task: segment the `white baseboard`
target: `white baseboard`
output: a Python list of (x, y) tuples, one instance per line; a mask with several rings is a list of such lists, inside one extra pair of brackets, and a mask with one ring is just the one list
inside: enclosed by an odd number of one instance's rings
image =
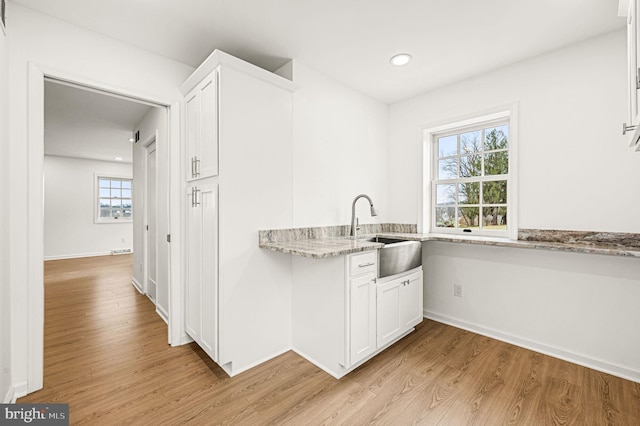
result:
[(6, 393), (4, 398), (3, 401), (4, 404), (9, 404), (9, 403), (13, 404), (15, 403), (17, 399), (15, 391), (15, 388), (12, 386), (10, 386)]
[(233, 377), (252, 368), (272, 359), (285, 353), (292, 349), (290, 347), (285, 349), (277, 352), (269, 356), (265, 357), (260, 360), (250, 364), (237, 369), (232, 368), (232, 363), (230, 362), (226, 364), (222, 365), (219, 364), (227, 374), (231, 377)]
[(25, 380), (25, 382), (21, 382), (13, 385), (14, 391), (14, 395), (13, 397), (14, 401), (18, 398), (25, 396), (28, 394), (28, 384)]
[(425, 318), (446, 324), (492, 338), (550, 356), (625, 379), (640, 383), (640, 371), (613, 363), (608, 361), (595, 358), (542, 343), (503, 332), (477, 324), (458, 319), (425, 310), (423, 313)]
[(169, 321), (168, 320), (168, 314), (160, 305), (156, 304), (156, 312), (164, 321), (168, 326)]
[(172, 344), (172, 346), (179, 346), (191, 343), (194, 341), (188, 334), (185, 333), (181, 335), (178, 341), (178, 344)]
[(102, 252), (85, 253), (73, 254), (56, 255), (50, 256), (44, 256), (44, 261), (52, 260), (56, 260), (69, 259), (89, 257), (107, 256), (111, 255), (111, 251), (106, 251)]
[(135, 277), (133, 277), (132, 280), (132, 284), (134, 287), (140, 294), (144, 294), (142, 289), (142, 285), (137, 281)]

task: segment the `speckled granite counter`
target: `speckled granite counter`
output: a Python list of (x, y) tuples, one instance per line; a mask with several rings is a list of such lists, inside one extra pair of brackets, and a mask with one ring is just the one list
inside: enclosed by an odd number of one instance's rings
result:
[(418, 241), (436, 241), (506, 247), (553, 250), (581, 253), (635, 257), (640, 258), (640, 234), (626, 233), (591, 232), (523, 229), (519, 230), (519, 240), (515, 241), (501, 238), (480, 237), (446, 234), (418, 234), (416, 225), (392, 224), (377, 224), (373, 225), (362, 225), (359, 235), (363, 237), (356, 240), (348, 238), (349, 225), (327, 227), (305, 228), (259, 231), (259, 247), (276, 251), (313, 258), (322, 258), (376, 249), (383, 245), (379, 243), (365, 241), (364, 237), (379, 236)]

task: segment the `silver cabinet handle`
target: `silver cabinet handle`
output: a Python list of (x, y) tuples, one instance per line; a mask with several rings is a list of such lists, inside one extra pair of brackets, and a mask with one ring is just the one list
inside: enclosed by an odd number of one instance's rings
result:
[(362, 267), (366, 267), (371, 266), (375, 264), (374, 262), (369, 262), (367, 263), (359, 264), (358, 266), (362, 268)]
[(625, 135), (629, 131), (635, 130), (638, 126), (636, 125), (627, 125), (627, 123), (623, 123), (622, 128), (622, 134)]
[(195, 159), (195, 173), (194, 177), (199, 177), (200, 175), (200, 161), (196, 156)]
[(191, 191), (192, 203), (191, 207), (196, 207), (201, 204), (198, 200), (198, 192), (202, 192), (194, 186)]
[(198, 193), (201, 192), (197, 187), (194, 187), (195, 191), (194, 204), (195, 207), (199, 206), (202, 203), (198, 201)]

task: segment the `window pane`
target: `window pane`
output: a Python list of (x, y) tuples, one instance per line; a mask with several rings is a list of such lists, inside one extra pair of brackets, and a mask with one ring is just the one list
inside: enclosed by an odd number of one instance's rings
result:
[(483, 202), (487, 204), (507, 204), (507, 180), (502, 180), (500, 181), (495, 181), (483, 182)]
[(111, 187), (114, 188), (121, 188), (121, 181), (117, 179), (112, 179), (111, 182)]
[(485, 176), (495, 175), (508, 174), (508, 151), (500, 151), (492, 153), (485, 154)]
[(456, 195), (455, 190), (455, 184), (444, 184), (440, 185), (436, 185), (436, 204), (439, 205), (455, 204)]
[(450, 179), (457, 178), (458, 160), (457, 158), (448, 158), (450, 159), (440, 160), (439, 162), (438, 179)]
[(107, 188), (100, 188), (99, 192), (99, 196), (102, 197), (110, 197), (110, 190)]
[(438, 156), (441, 157), (455, 156), (458, 152), (457, 143), (457, 134), (449, 136), (438, 138)]
[(110, 207), (110, 199), (106, 199), (102, 198), (100, 200), (100, 207)]
[(119, 189), (112, 188), (111, 191), (111, 197), (121, 197), (122, 195), (122, 191)]
[(108, 207), (101, 207), (99, 211), (99, 217), (102, 218), (106, 218), (111, 217), (111, 209)]
[(108, 179), (99, 179), (99, 187), (104, 188), (109, 188), (110, 186), (110, 180)]
[(473, 182), (467, 183), (459, 184), (459, 188), (458, 201), (461, 204), (479, 204), (480, 184), (479, 182)]
[(460, 207), (458, 210), (458, 224), (460, 228), (479, 228), (479, 207)]
[(468, 177), (481, 176), (482, 170), (482, 163), (480, 155), (470, 155), (468, 156), (464, 156), (460, 158), (460, 177)]
[(481, 151), (482, 147), (481, 138), (481, 130), (464, 133), (460, 134), (460, 148), (461, 154), (465, 154), (473, 153)]
[(122, 189), (122, 197), (125, 198), (131, 198), (131, 189)]
[(119, 219), (118, 218), (122, 217), (122, 210), (120, 209), (112, 209), (113, 215), (112, 213), (112, 217), (115, 219)]
[(485, 129), (485, 134), (484, 149), (487, 150), (506, 149), (508, 146), (508, 125), (504, 125)]
[(120, 199), (112, 199), (111, 202), (111, 207), (114, 208), (120, 208), (122, 203)]
[(436, 207), (436, 227), (440, 227), (451, 228), (455, 227), (455, 207)]
[(500, 206), (498, 207), (483, 207), (483, 217), (482, 221), (484, 229), (499, 230), (507, 230), (507, 206)]
[(123, 217), (126, 218), (131, 218), (132, 216), (132, 210), (130, 209), (124, 209), (123, 212)]
[(130, 209), (132, 206), (131, 199), (123, 199), (122, 202), (122, 207), (128, 209)]
[(122, 183), (122, 188), (125, 189), (131, 189), (131, 180), (123, 180)]

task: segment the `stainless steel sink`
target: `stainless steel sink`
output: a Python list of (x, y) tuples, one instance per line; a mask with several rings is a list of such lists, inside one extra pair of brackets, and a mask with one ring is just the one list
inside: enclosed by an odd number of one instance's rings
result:
[(381, 237), (373, 237), (368, 240), (385, 244), (378, 251), (378, 279), (411, 270), (422, 265), (422, 244), (417, 241), (409, 241), (397, 239)]

